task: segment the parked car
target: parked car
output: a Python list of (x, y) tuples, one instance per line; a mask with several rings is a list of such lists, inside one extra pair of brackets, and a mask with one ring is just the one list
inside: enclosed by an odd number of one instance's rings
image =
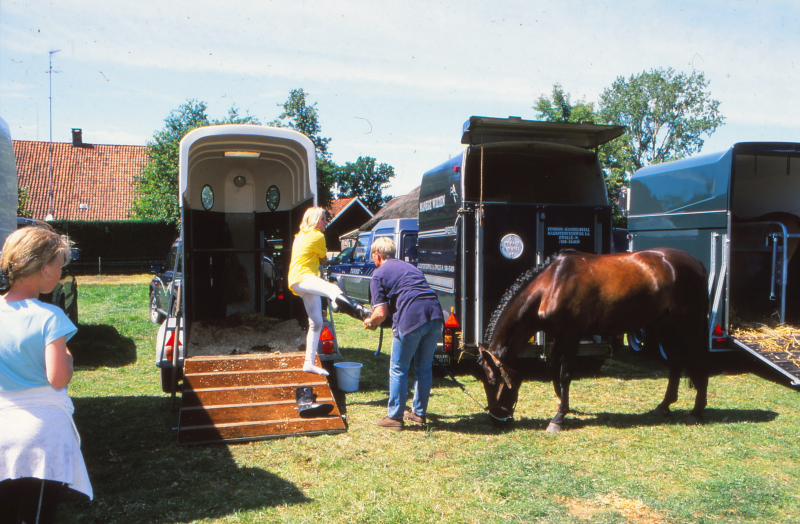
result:
[[(173, 244), (169, 251), (163, 266), (157, 265), (151, 267), (151, 271), (154, 275), (149, 286), (149, 303), (150, 321), (155, 324), (161, 324), (168, 315), (171, 301), (171, 297), (176, 296), (177, 286), (180, 285), (180, 271), (175, 272), (175, 265), (178, 259), (178, 252), (180, 245), (180, 241), (178, 238)], [(174, 278), (176, 280), (174, 289), (172, 287), (172, 295), (170, 295), (171, 284)]]

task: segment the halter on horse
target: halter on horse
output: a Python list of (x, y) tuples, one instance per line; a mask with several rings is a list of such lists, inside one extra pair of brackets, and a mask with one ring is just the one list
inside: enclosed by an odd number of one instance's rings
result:
[(506, 293), (491, 320), (486, 339), (490, 341), (489, 348), (479, 346), (484, 386), (493, 423), (502, 425), (512, 421), (521, 381), (511, 366), (525, 343), (538, 331), (543, 331), (554, 341), (548, 363), (556, 394), (560, 401), (559, 409), (548, 427), (547, 432), (560, 432), (569, 409), (569, 390), (573, 367), (581, 339), (595, 335), (612, 335), (634, 332), (646, 327), (649, 342), (661, 343), (667, 354), (670, 371), (666, 395), (654, 412), (668, 416), (670, 404), (676, 401), (681, 372), (684, 368), (697, 389), (694, 407), (687, 419), (688, 423), (697, 423), (706, 404), (708, 377), (707, 274), (701, 263), (686, 252), (667, 247), (639, 252), (609, 255), (597, 255), (563, 250), (541, 269), (528, 271)]

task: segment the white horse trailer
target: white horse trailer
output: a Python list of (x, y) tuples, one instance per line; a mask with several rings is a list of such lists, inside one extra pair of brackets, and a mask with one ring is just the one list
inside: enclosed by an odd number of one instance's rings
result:
[[(202, 364), (203, 371), (190, 377), (192, 325), (201, 321), (220, 321), (238, 313), (257, 314), (283, 321), (294, 320), (307, 327), (308, 318), (302, 301), (286, 287), (292, 243), (306, 209), (316, 205), (316, 164), (314, 144), (304, 135), (288, 129), (249, 125), (225, 125), (199, 128), (187, 134), (180, 143), (179, 170), (179, 191), (181, 214), (181, 233), (169, 316), (161, 328), (156, 350), (165, 388), (176, 392), (178, 379), (184, 378), (179, 443), (194, 443), (218, 440), (248, 440), (285, 435), (287, 430), (275, 420), (285, 420), (294, 406), (292, 387), (307, 381), (331, 394), (325, 377), (302, 372), (302, 357), (299, 352), (281, 354), (291, 359), (278, 362), (274, 354), (256, 355), (235, 356), (216, 356)], [(328, 310), (318, 351), (321, 362), (340, 358), (332, 316)], [(216, 424), (208, 406), (215, 404), (241, 412), (242, 426), (232, 430), (232, 417), (224, 417), (226, 430), (208, 428)], [(341, 423), (331, 430), (319, 427), (288, 431), (307, 434), (344, 430), (340, 417), (334, 417)], [(230, 399), (249, 383), (251, 379), (248, 400), (234, 407)], [(292, 374), (288, 383), (276, 384), (277, 375), (267, 371), (277, 366)], [(200, 421), (190, 423), (187, 409), (204, 408)], [(247, 368), (246, 373), (232, 382), (228, 374)], [(201, 389), (207, 398), (198, 400)], [(254, 433), (243, 430), (258, 426)], [(178, 351), (171, 351), (178, 339)], [(249, 353), (249, 347), (235, 353)], [(257, 415), (255, 405), (263, 408)], [(187, 408), (187, 402), (198, 404)]]

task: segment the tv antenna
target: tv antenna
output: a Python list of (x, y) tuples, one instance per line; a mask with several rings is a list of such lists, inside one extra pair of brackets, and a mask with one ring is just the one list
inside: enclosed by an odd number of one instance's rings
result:
[(49, 80), (49, 99), (50, 121), (49, 159), (50, 182), (49, 195), (49, 212), (45, 219), (47, 221), (53, 221), (53, 202), (54, 198), (53, 183), (53, 154), (52, 131), (52, 73), (59, 73), (62, 71), (53, 71), (52, 58), (55, 53), (60, 52), (60, 48), (59, 50), (49, 50), (49, 70), (45, 72), (50, 75)]

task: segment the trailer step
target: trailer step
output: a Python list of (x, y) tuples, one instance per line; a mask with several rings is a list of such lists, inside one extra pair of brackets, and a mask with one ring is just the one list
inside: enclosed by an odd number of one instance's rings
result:
[[(223, 442), (237, 442), (277, 438), (296, 435), (313, 435), (342, 433), (347, 429), (326, 377), (302, 371), (303, 355), (267, 354), (224, 357), (192, 357), (185, 360), (184, 379), (178, 435), (178, 444), (201, 444)], [(295, 400), (295, 393), (298, 386), (310, 386), (320, 402), (334, 403), (334, 409), (329, 416), (305, 419), (300, 418)]]
[[(730, 336), (731, 339), (737, 347), (743, 349), (782, 374), (791, 380), (791, 386), (800, 386), (800, 348), (793, 348), (787, 347), (782, 350), (776, 350), (768, 349), (767, 345), (764, 341), (752, 336)], [(795, 342), (800, 342), (800, 337), (794, 336)]]

